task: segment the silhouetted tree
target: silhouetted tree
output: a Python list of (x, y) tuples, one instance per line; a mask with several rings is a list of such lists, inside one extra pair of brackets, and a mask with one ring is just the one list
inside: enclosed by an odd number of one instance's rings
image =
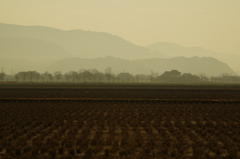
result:
[(28, 74), (27, 72), (19, 72), (18, 74), (22, 79), (24, 83), (26, 79)]
[(135, 75), (135, 78), (138, 83), (140, 80), (139, 76), (137, 75)]
[(133, 78), (131, 74), (130, 73), (127, 77), (126, 75), (126, 79), (129, 83), (132, 78)]
[(114, 83), (116, 79), (117, 81), (117, 76), (113, 74), (112, 75), (112, 80)]
[(106, 79), (107, 77), (108, 82), (115, 77), (111, 74), (107, 73), (108, 74), (105, 74)]
[(54, 77), (53, 76), (52, 74), (48, 73), (48, 78), (50, 81), (51, 82), (52, 82)]
[(120, 73), (118, 76), (119, 79), (120, 77), (120, 80), (125, 81), (125, 79), (128, 83), (133, 77), (130, 73)]
[(151, 75), (147, 75), (145, 79), (146, 83), (148, 81), (151, 81), (152, 77)]
[(33, 79), (35, 76), (36, 78), (37, 72), (35, 71), (28, 71), (27, 74), (27, 78), (28, 78), (31, 83)]
[(0, 73), (0, 77), (1, 83), (3, 81), (6, 75), (4, 72), (2, 72)]
[(64, 75), (67, 82), (69, 81), (70, 77), (69, 73), (65, 73)]
[(153, 82), (154, 78), (152, 75), (149, 75), (149, 81), (152, 82)]
[(77, 74), (76, 78), (78, 82), (79, 82), (82, 77), (81, 75), (81, 71), (80, 70)]
[(18, 82), (20, 77), (19, 74), (15, 74), (14, 77), (17, 81)]
[(78, 73), (74, 71), (70, 71), (69, 74), (69, 76), (72, 80), (72, 82), (76, 81), (74, 80), (77, 79)]
[(121, 79), (118, 74), (115, 78), (119, 83), (121, 80)]
[(97, 78), (96, 74), (92, 74), (92, 78), (93, 82), (95, 82)]
[(112, 74), (112, 70), (111, 67), (109, 67), (105, 69), (105, 74)]
[(41, 73), (40, 78), (42, 79), (43, 83), (47, 77), (48, 79), (48, 72), (46, 72), (42, 74)]
[(89, 82), (92, 77), (92, 73), (88, 71), (85, 71), (81, 73), (83, 80), (85, 80), (87, 78)]
[(110, 67), (109, 67), (105, 69), (105, 77), (107, 78), (108, 82), (112, 79), (113, 79), (113, 76), (112, 71)]
[(104, 77), (104, 74), (99, 72), (95, 74), (95, 75), (99, 82), (101, 82)]
[(137, 82), (141, 82), (140, 81), (142, 82), (145, 81), (146, 75), (142, 74), (137, 74), (135, 77)]
[(209, 77), (208, 79), (204, 73), (202, 73), (199, 75), (201, 80), (204, 81), (209, 81)]
[(96, 69), (90, 69), (92, 70), (88, 70), (93, 74), (99, 73), (98, 72), (98, 70)]
[(58, 83), (59, 79), (61, 79), (62, 75), (61, 71), (55, 71), (54, 74), (55, 79), (56, 77), (56, 79)]
[(36, 72), (36, 75), (35, 76), (38, 83), (38, 81), (41, 75), (40, 73)]

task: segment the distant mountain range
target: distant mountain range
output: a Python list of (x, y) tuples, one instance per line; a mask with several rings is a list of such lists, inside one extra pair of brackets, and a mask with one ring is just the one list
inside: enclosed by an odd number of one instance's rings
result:
[(180, 56), (189, 57), (197, 56), (202, 57), (213, 57), (228, 64), (230, 67), (237, 71), (240, 71), (240, 55), (230, 54), (224, 54), (216, 52), (199, 47), (185, 47), (172, 43), (159, 42), (148, 46), (146, 47), (153, 51), (158, 51), (171, 57), (176, 57)]
[[(168, 43), (158, 43), (145, 47), (139, 46), (125, 40), (117, 36), (106, 33), (76, 30), (65, 31), (48, 27), (36, 26), (25, 26), (0, 23), (0, 67), (4, 67), (8, 71), (12, 69), (16, 71), (32, 70), (43, 71), (54, 71), (58, 70), (64, 72), (72, 70), (89, 69), (95, 68), (102, 71), (107, 67), (112, 67), (115, 73), (125, 71), (135, 74), (140, 73), (144, 73), (149, 74), (152, 69), (155, 72), (162, 73), (167, 70), (176, 69), (183, 72), (190, 72), (194, 74), (204, 73), (210, 76), (215, 75), (219, 75), (223, 73), (235, 74), (235, 72), (226, 64), (229, 56), (229, 60), (236, 61), (231, 63), (235, 70), (240, 70), (238, 62), (238, 56), (228, 55), (218, 53), (201, 48), (188, 48), (180, 46), (176, 44)], [(205, 58), (210, 56), (214, 57), (223, 58), (219, 61), (213, 58)], [(192, 57), (194, 56), (199, 56), (204, 58)], [(185, 56), (190, 58), (181, 57), (179, 56)]]
[[(5, 42), (5, 38), (9, 38), (7, 44), (8, 47), (1, 46), (4, 44), (0, 44), (0, 51), (3, 52), (9, 53), (13, 55), (20, 56), (19, 54), (27, 55), (32, 54), (28, 59), (33, 59), (36, 53), (37, 58), (41, 51), (42, 55), (41, 59), (51, 59), (55, 56), (57, 59), (56, 53), (58, 49), (60, 52), (59, 56), (62, 57), (62, 56), (88, 58), (104, 57), (110, 55), (116, 57), (128, 59), (145, 58), (150, 58), (159, 57), (161, 58), (168, 57), (155, 50), (152, 52), (148, 49), (142, 46), (138, 46), (119, 37), (107, 33), (86, 31), (80, 30), (75, 30), (65, 31), (48, 27), (38, 26), (25, 26), (6, 24), (0, 23), (0, 38)], [(25, 42), (18, 43), (20, 38), (25, 39)], [(26, 41), (26, 37), (28, 40), (32, 40), (32, 42)], [(1, 58), (6, 56), (0, 56)]]
[(24, 37), (6, 37), (4, 38), (0, 38), (0, 50), (1, 52), (0, 57), (3, 58), (17, 58), (32, 59), (36, 60), (37, 59), (58, 59), (67, 58), (70, 56), (74, 56), (72, 55), (71, 55), (65, 50), (60, 46), (54, 43), (49, 42), (44, 40), (34, 38)]

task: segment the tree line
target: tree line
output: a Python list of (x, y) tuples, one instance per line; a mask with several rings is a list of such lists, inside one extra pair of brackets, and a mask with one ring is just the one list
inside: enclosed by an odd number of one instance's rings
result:
[[(77, 71), (71, 71), (64, 73), (60, 71), (55, 71), (52, 73), (47, 72), (41, 73), (40, 73), (36, 71), (22, 71), (17, 73), (13, 75), (14, 80), (18, 82), (69, 82), (73, 83), (78, 82), (130, 82), (145, 82), (174, 81), (180, 81), (178, 82), (187, 81), (204, 81), (226, 83), (240, 83), (240, 77), (238, 76), (232, 76), (225, 74), (221, 76), (217, 77), (211, 77), (209, 78), (202, 74), (198, 75), (200, 76), (194, 75), (189, 74), (191, 73), (185, 73), (179, 76), (174, 76), (171, 74), (167, 76), (163, 76), (167, 73), (166, 72), (163, 74), (159, 76), (154, 75), (154, 73), (149, 74), (151, 75), (147, 75), (141, 74), (133, 75), (127, 72), (123, 72), (118, 74), (117, 75), (113, 73), (111, 68), (109, 67), (105, 69), (104, 73), (100, 72), (96, 69), (85, 69)], [(6, 79), (6, 74), (2, 71), (0, 74), (0, 80), (1, 82)]]
[[(22, 71), (17, 73), (13, 75), (13, 78), (18, 82), (73, 82), (71, 83), (78, 82), (136, 82), (147, 82), (151, 80), (149, 79), (152, 79), (151, 75), (142, 75), (144, 74), (133, 75), (129, 73), (125, 72), (115, 75), (112, 71), (110, 67), (109, 66), (106, 70), (105, 68), (105, 73), (99, 72), (98, 70), (94, 69), (75, 71), (70, 71), (66, 73), (62, 73), (61, 71), (56, 71), (52, 73), (47, 72), (43, 73), (40, 73), (36, 71)], [(0, 80), (3, 81), (6, 74), (2, 72), (0, 75), (2, 78), (0, 76)]]

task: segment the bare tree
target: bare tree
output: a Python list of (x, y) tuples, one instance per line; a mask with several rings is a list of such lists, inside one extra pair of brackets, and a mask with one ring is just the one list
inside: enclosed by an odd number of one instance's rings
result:
[(0, 81), (2, 82), (4, 79), (6, 75), (4, 72), (1, 72), (0, 75)]
[(46, 72), (42, 74), (41, 73), (40, 77), (42, 80), (43, 83), (47, 77), (48, 79), (48, 72)]
[(115, 77), (113, 76), (111, 67), (109, 67), (105, 69), (105, 77), (107, 78), (108, 82)]
[(112, 70), (111, 67), (109, 67), (105, 69), (105, 74), (112, 74)]
[(36, 72), (36, 75), (35, 76), (38, 83), (38, 81), (41, 75), (40, 73)]
[(95, 74), (95, 76), (98, 80), (100, 83), (104, 77), (104, 74), (99, 72)]
[(29, 78), (29, 81), (32, 82), (32, 80), (35, 76), (36, 77), (37, 72), (35, 71), (28, 71), (27, 74), (27, 78)]
[(121, 80), (121, 79), (117, 74), (116, 79), (119, 83)]
[(58, 83), (59, 79), (61, 79), (62, 75), (61, 71), (55, 71), (54, 74), (55, 79), (56, 77), (56, 79)]
[(82, 76), (81, 77), (81, 72), (80, 70), (77, 74), (76, 78), (78, 82), (79, 82)]
[(91, 69), (90, 71), (92, 74), (91, 78), (92, 78), (94, 82), (95, 82), (98, 77), (97, 74), (99, 73), (97, 69)]
[(45, 77), (42, 73), (40, 77), (40, 78), (42, 81), (43, 83), (45, 81)]
[(73, 84), (76, 78), (77, 80), (78, 73), (74, 71), (70, 71), (69, 73), (70, 79), (71, 77)]
[(132, 78), (132, 75), (128, 75), (130, 76), (126, 76), (126, 79), (129, 83)]
[(147, 75), (145, 78), (146, 83), (147, 81), (151, 81), (152, 76), (151, 75)]
[(135, 78), (138, 83), (140, 79), (141, 78), (137, 75), (135, 75)]
[(117, 76), (113, 74), (112, 75), (112, 80), (114, 83), (117, 79)]
[(48, 73), (48, 75), (47, 75), (49, 80), (51, 81), (49, 82), (52, 82), (54, 77), (53, 76), (52, 74)]
[[(207, 77), (206, 76), (204, 73), (200, 73), (202, 74), (199, 74), (201, 80), (204, 81), (209, 81), (209, 78)], [(226, 75), (228, 74), (223, 74), (223, 77)]]
[(91, 79), (93, 74), (92, 73), (88, 71), (85, 71), (81, 73), (81, 75), (83, 79), (83, 80), (88, 79), (89, 82)]
[(135, 76), (138, 83), (139, 82), (141, 81), (142, 82), (146, 79), (146, 75), (142, 74), (138, 74)]
[(28, 74), (27, 72), (19, 72), (18, 74), (22, 79), (22, 80), (24, 83), (26, 79)]
[(95, 82), (97, 78), (96, 74), (92, 74), (92, 78), (93, 82)]
[(18, 82), (20, 77), (19, 74), (15, 74), (14, 77), (17, 81)]
[(104, 75), (106, 76), (105, 77), (107, 78), (108, 82), (113, 78), (113, 75), (108, 73)]
[(67, 82), (69, 81), (70, 77), (69, 73), (65, 73), (64, 75)]
[(96, 69), (90, 69), (92, 70), (88, 70), (93, 74), (97, 74), (98, 72), (98, 70)]
[(127, 80), (128, 83), (133, 77), (130, 73), (127, 73), (123, 72), (125, 73), (120, 73), (118, 76), (118, 78), (122, 80), (123, 81)]

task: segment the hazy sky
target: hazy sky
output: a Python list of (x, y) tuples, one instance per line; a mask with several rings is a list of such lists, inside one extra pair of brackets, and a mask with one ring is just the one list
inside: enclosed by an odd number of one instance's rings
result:
[(103, 32), (107, 32), (121, 37), (136, 44), (144, 46), (159, 42), (171, 42), (190, 47), (198, 46), (224, 53), (240, 54), (240, 0), (0, 0), (0, 22), (5, 23), (25, 25), (35, 25), (48, 26), (65, 30), (78, 29)]

